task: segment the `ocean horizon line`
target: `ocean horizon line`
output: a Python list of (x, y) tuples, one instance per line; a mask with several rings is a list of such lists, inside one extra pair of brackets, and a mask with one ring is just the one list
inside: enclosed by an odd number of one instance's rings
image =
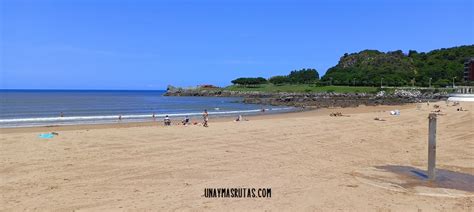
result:
[(0, 89), (0, 91), (119, 91), (123, 92), (134, 91), (139, 91), (143, 92), (143, 91), (147, 92), (148, 91), (157, 91), (164, 92), (167, 90), (165, 89), (154, 90), (150, 89)]

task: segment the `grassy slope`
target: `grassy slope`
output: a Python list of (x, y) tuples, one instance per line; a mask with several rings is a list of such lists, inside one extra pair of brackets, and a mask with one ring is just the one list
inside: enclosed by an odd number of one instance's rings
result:
[(234, 85), (226, 87), (225, 90), (240, 91), (252, 91), (275, 92), (325, 92), (348, 93), (358, 93), (362, 92), (369, 93), (375, 93), (378, 89), (375, 87), (364, 87), (342, 86), (322, 86), (318, 87), (318, 86), (302, 84), (300, 85), (281, 85), (277, 86), (272, 84), (265, 84), (257, 87), (250, 87), (238, 86)]

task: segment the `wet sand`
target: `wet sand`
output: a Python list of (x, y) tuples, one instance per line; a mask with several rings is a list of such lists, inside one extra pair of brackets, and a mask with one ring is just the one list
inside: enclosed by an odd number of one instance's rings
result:
[[(5, 129), (0, 129), (0, 164), (1, 189), (0, 210), (133, 210), (137, 209), (158, 210), (281, 210), (285, 211), (304, 210), (354, 210), (361, 211), (368, 210), (419, 211), (445, 210), (474, 211), (474, 197), (455, 198), (423, 196), (408, 192), (397, 192), (362, 183), (353, 176), (354, 172), (373, 167), (400, 166), (426, 170), (428, 122), (427, 118), (435, 103), (422, 104), (419, 109), (414, 105), (324, 109), (294, 113), (244, 117), (250, 121), (233, 122), (231, 118), (210, 119), (210, 127), (194, 126), (178, 126), (164, 127), (161, 122)], [(474, 176), (474, 104), (463, 103), (459, 106), (448, 106), (443, 102), (439, 102), (442, 115), (438, 117), (437, 167), (443, 170)], [(272, 188), (271, 198), (204, 198), (204, 188), (223, 188)], [(59, 136), (49, 139), (38, 139), (39, 132), (58, 132)], [(401, 109), (401, 116), (389, 116), (389, 110)], [(349, 116), (337, 117), (328, 116), (334, 111)], [(469, 111), (455, 111), (461, 106)], [(375, 121), (376, 117), (386, 121)]]

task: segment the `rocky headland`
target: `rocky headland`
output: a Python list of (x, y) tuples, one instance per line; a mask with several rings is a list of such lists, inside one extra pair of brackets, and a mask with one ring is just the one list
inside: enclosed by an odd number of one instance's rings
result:
[(392, 92), (380, 91), (377, 93), (335, 93), (331, 92), (313, 93), (291, 93), (281, 92), (277, 93), (257, 91), (234, 91), (222, 89), (193, 89), (169, 88), (164, 96), (202, 96), (225, 97), (242, 97), (244, 103), (255, 104), (262, 104), (283, 106), (312, 107), (320, 108), (325, 107), (356, 107), (360, 105), (397, 105), (411, 103), (445, 100), (449, 97), (447, 92), (431, 90), (405, 89), (396, 89)]

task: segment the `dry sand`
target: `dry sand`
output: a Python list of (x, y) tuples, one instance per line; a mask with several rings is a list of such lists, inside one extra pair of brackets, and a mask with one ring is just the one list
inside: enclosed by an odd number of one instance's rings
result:
[[(343, 109), (328, 109), (296, 113), (249, 117), (250, 121), (234, 122), (226, 119), (216, 122), (211, 118), (210, 127), (186, 126), (163, 127), (157, 123), (17, 129), (2, 129), (0, 141), (0, 189), (1, 193), (0, 210), (59, 210), (63, 211), (80, 210), (133, 210), (137, 209), (158, 210), (236, 210), (319, 211), (350, 210), (363, 211), (367, 210), (418, 211), (447, 210), (474, 211), (474, 191), (465, 191), (466, 197), (423, 196), (407, 190), (403, 192), (378, 187), (358, 180), (353, 173), (377, 166), (405, 166), (426, 170), (428, 117), (433, 105), (422, 104), (422, 108), (418, 111), (415, 105), (366, 107)], [(468, 112), (458, 112), (454, 106), (448, 107), (444, 102), (440, 102), (442, 112), (446, 114), (438, 117), (438, 168), (462, 174), (470, 180), (474, 175), (474, 104), (461, 104)], [(203, 198), (203, 189), (216, 187), (233, 187), (272, 188), (271, 198)], [(59, 136), (49, 139), (38, 139), (38, 132), (58, 132)], [(329, 117), (329, 112), (339, 111), (351, 117)], [(401, 108), (401, 116), (390, 116), (388, 110)], [(375, 116), (387, 121), (374, 121)]]

